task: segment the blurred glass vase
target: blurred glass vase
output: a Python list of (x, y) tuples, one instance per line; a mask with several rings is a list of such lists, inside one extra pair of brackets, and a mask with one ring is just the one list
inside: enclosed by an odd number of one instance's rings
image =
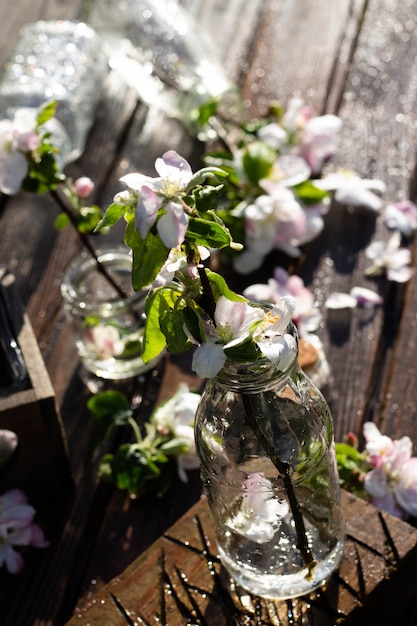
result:
[(88, 23), (98, 32), (105, 42), (111, 65), (137, 93), (139, 98), (149, 106), (156, 106), (170, 116), (179, 118), (195, 135), (201, 130), (198, 118), (200, 107), (213, 101), (237, 111), (240, 105), (237, 87), (228, 79), (216, 53), (215, 47), (209, 36), (185, 9), (172, 0), (94, 0), (87, 19)]
[(18, 109), (25, 108), (36, 109), (47, 101), (57, 100), (57, 109), (55, 117), (48, 122), (48, 129), (52, 133), (54, 145), (59, 149), (59, 159), (62, 167), (80, 156), (84, 149), (87, 135), (92, 125), (97, 104), (103, 94), (104, 82), (109, 70), (108, 61), (100, 39), (93, 29), (84, 23), (62, 20), (58, 20), (30, 22), (23, 28), (14, 50), (5, 66), (0, 82), (0, 109), (4, 115), (11, 118)]
[(109, 380), (123, 380), (131, 378), (151, 369), (157, 364), (155, 360), (145, 364), (141, 357), (144, 326), (144, 308), (147, 291), (132, 292), (131, 283), (132, 259), (127, 249), (122, 246), (103, 249), (98, 252), (98, 260), (115, 282), (127, 294), (122, 296), (100, 270), (94, 258), (84, 254), (74, 260), (65, 274), (61, 289), (64, 300), (64, 309), (72, 325), (76, 344), (83, 367), (90, 373), (99, 378)]

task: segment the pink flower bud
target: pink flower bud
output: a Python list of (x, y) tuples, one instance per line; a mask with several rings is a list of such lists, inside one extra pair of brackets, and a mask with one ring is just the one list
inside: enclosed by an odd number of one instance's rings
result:
[(355, 433), (351, 432), (348, 432), (345, 438), (347, 444), (355, 448), (356, 450), (358, 447), (358, 438)]
[(77, 195), (81, 198), (86, 198), (93, 192), (94, 188), (94, 182), (88, 177), (84, 176), (79, 178), (74, 181), (74, 188)]

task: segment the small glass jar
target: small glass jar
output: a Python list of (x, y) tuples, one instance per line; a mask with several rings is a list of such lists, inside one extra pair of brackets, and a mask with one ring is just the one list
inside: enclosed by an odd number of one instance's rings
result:
[(66, 272), (61, 288), (64, 301), (64, 309), (71, 322), (79, 355), (85, 369), (99, 378), (110, 380), (121, 380), (131, 378), (154, 367), (159, 359), (144, 364), (141, 356), (144, 327), (144, 308), (147, 291), (132, 292), (131, 280), (132, 259), (128, 249), (122, 246), (98, 250), (98, 260), (127, 295), (122, 297), (106, 277), (98, 269), (94, 257), (84, 254), (75, 259)]
[[(233, 580), (254, 595), (274, 599), (287, 599), (307, 594), (325, 583), (340, 562), (344, 543), (344, 525), (337, 468), (335, 458), (332, 422), (328, 407), (321, 393), (299, 367), (295, 350), (292, 366), (283, 370), (266, 359), (248, 363), (227, 362), (217, 377), (207, 382), (197, 413), (195, 423), (196, 444), (201, 466), (201, 473), (213, 521), (220, 558)], [(296, 335), (293, 324), (286, 331)]]

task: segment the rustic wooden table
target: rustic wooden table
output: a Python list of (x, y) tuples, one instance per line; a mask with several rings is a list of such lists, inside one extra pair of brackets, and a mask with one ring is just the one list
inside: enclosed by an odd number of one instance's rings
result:
[[(417, 51), (415, 6), (413, 0), (299, 0), (291, 3), (283, 0), (184, 0), (184, 4), (213, 36), (229, 76), (239, 85), (247, 106), (247, 116), (263, 115), (271, 98), (286, 102), (296, 94), (319, 113), (337, 113), (344, 122), (336, 163), (356, 170), (360, 176), (380, 178), (387, 183), (386, 198), (395, 201), (416, 196)], [(0, 259), (16, 276), (18, 288), (41, 351), (63, 419), (75, 487), (74, 494), (54, 503), (45, 519), (52, 541), (51, 548), (28, 555), (25, 572), (17, 577), (2, 576), (0, 584), (0, 621), (4, 626), (61, 625), (76, 611), (73, 624), (90, 623), (78, 609), (86, 606), (93, 593), (120, 574), (200, 497), (200, 484), (196, 475), (186, 490), (177, 485), (162, 499), (150, 496), (132, 504), (124, 495), (97, 484), (93, 463), (84, 454), (90, 428), (85, 404), (90, 394), (78, 377), (79, 362), (63, 314), (59, 286), (68, 263), (79, 251), (79, 243), (70, 228), (58, 234), (52, 224), (57, 211), (51, 198), (21, 194), (1, 200)], [(362, 309), (354, 310), (344, 325), (334, 325), (327, 317), (320, 331), (334, 378), (327, 396), (333, 415), (336, 441), (351, 430), (360, 435), (364, 421), (373, 420), (387, 436), (408, 435), (417, 443), (416, 338), (417, 274), (406, 285), (364, 279), (364, 247), (373, 240), (388, 237), (374, 217), (364, 210), (335, 207), (326, 218), (325, 230), (309, 247), (300, 273), (321, 306), (331, 291), (347, 292), (355, 285), (367, 285), (383, 293), (384, 305), (371, 313)], [(96, 202), (106, 205), (111, 199), (123, 174), (136, 169), (152, 173), (155, 158), (171, 147), (197, 165), (202, 148), (176, 121), (144, 106), (116, 75), (111, 75), (83, 156), (67, 170), (74, 176), (86, 174), (96, 181)], [(17, 0), (0, 5), (0, 67), (4, 64), (17, 39), (19, 28), (28, 21), (78, 17), (82, 0)], [(169, 359), (147, 389), (142, 414), (144, 418), (155, 401), (168, 396), (181, 379), (193, 381), (187, 359)], [(133, 620), (115, 621), (104, 613), (98, 624), (140, 623)], [(269, 278), (265, 270), (247, 278), (247, 284)], [(56, 507), (65, 509), (65, 523), (61, 528)]]

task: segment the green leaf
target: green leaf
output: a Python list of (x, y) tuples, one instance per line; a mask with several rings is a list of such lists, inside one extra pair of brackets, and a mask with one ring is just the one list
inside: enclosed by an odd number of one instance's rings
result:
[(188, 241), (211, 248), (218, 248), (218, 249), (230, 246), (232, 239), (230, 232), (225, 225), (210, 220), (199, 218), (190, 217), (186, 235)]
[(226, 280), (220, 275), (206, 268), (206, 274), (211, 285), (212, 291), (216, 302), (221, 295), (225, 296), (228, 300), (239, 302), (243, 302), (247, 301), (247, 299), (231, 290), (228, 286)]
[(220, 100), (212, 98), (206, 102), (193, 112), (193, 116), (191, 117), (196, 117), (196, 120), (199, 126), (204, 127), (212, 117), (216, 114)]
[(148, 295), (145, 308), (146, 318), (143, 341), (142, 352), (142, 357), (145, 363), (148, 362), (157, 356), (165, 349), (167, 342), (166, 337), (160, 326), (160, 320), (169, 317), (174, 309), (178, 298), (182, 297), (181, 293), (165, 287), (161, 287), (156, 289)]
[(215, 182), (220, 182), (221, 179), (227, 178), (228, 174), (225, 170), (218, 167), (213, 166), (209, 166), (201, 169), (193, 175), (187, 186), (187, 190), (193, 190), (196, 186), (201, 185), (207, 180), (211, 180)]
[(132, 276), (132, 284), (135, 291), (138, 291), (151, 284), (161, 269), (167, 258), (170, 250), (165, 246), (159, 236), (149, 232), (145, 239), (142, 238), (139, 232), (135, 230), (133, 220), (126, 226), (125, 240), (126, 244), (131, 247), (133, 255)]
[(101, 209), (96, 205), (92, 205), (90, 206), (82, 207), (76, 217), (78, 231), (82, 233), (89, 234), (95, 232), (96, 227), (102, 216)]
[(87, 407), (93, 418), (93, 422), (90, 445), (95, 447), (107, 438), (114, 427), (127, 425), (132, 415), (132, 410), (129, 402), (126, 396), (119, 392), (110, 390), (95, 395), (90, 398), (87, 403)]
[(356, 448), (346, 443), (338, 442), (335, 446), (336, 455), (338, 456), (352, 459), (359, 463), (364, 460), (364, 455)]
[(160, 317), (160, 328), (166, 339), (166, 350), (172, 354), (179, 354), (184, 352), (190, 348), (191, 346), (189, 339), (183, 330), (184, 319), (183, 315), (184, 307), (176, 306), (171, 310), (167, 310), (162, 313)]
[(121, 444), (114, 454), (107, 454), (102, 458), (99, 470), (99, 476), (103, 479), (113, 483), (119, 489), (128, 491), (133, 496), (139, 496), (151, 489), (155, 491), (157, 489), (165, 491), (170, 482), (170, 472), (162, 472), (168, 461), (168, 458), (160, 452), (152, 456), (152, 452), (142, 448), (137, 444)]
[(60, 213), (55, 219), (53, 224), (55, 229), (59, 231), (64, 229), (70, 222), (70, 220), (67, 214), (65, 213)]
[(161, 450), (168, 456), (178, 456), (188, 451), (189, 447), (189, 442), (184, 439), (179, 438), (175, 438), (166, 442), (160, 446), (160, 450)]
[(50, 151), (46, 152), (42, 152), (38, 160), (29, 160), (29, 171), (21, 186), (22, 190), (34, 193), (44, 193), (55, 188), (64, 181), (64, 175), (59, 171), (54, 154)]
[(190, 306), (186, 306), (183, 311), (183, 315), (184, 321), (187, 327), (191, 334), (199, 343), (203, 343), (204, 339), (204, 331), (202, 327), (202, 321), (200, 315)]
[(57, 105), (57, 101), (50, 101), (46, 103), (39, 109), (36, 120), (37, 122), (37, 127), (38, 127), (44, 124), (54, 117), (56, 111)]
[(120, 392), (112, 390), (108, 390), (95, 395), (88, 400), (87, 405), (93, 416), (98, 419), (110, 415), (118, 425), (126, 425), (132, 413), (131, 407), (128, 398)]
[(233, 361), (245, 363), (254, 361), (262, 356), (260, 351), (257, 347), (253, 342), (249, 340), (239, 345), (224, 350), (225, 354)]
[(202, 213), (209, 212), (217, 203), (220, 192), (224, 189), (224, 185), (213, 186), (210, 185), (202, 187), (198, 187), (192, 191), (192, 193), (190, 197), (194, 199), (195, 205), (202, 218)]
[(293, 187), (294, 192), (299, 199), (306, 204), (315, 204), (320, 202), (324, 199), (330, 195), (326, 191), (318, 188), (312, 181), (308, 180), (301, 183)]
[(277, 157), (276, 151), (265, 143), (256, 141), (248, 145), (243, 154), (243, 166), (249, 181), (257, 186), (260, 180), (267, 177)]
[(104, 215), (97, 225), (95, 229), (96, 232), (101, 230), (107, 228), (114, 226), (125, 213), (127, 209), (126, 205), (115, 203), (113, 203), (108, 206)]

